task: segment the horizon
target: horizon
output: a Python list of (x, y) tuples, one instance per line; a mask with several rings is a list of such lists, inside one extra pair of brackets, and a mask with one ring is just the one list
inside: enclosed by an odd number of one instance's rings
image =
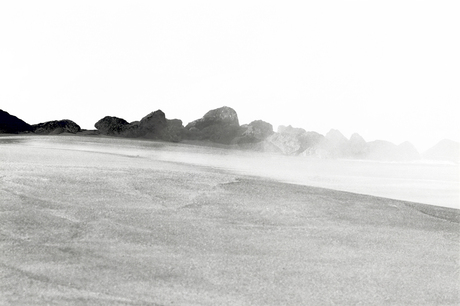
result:
[(460, 6), (456, 1), (437, 3), (418, 1), (406, 1), (378, 3), (332, 1), (319, 3), (234, 2), (230, 4), (201, 1), (190, 3), (183, 1), (163, 3), (117, 1), (39, 2), (0, 3), (0, 36), (3, 42), (0, 51), (0, 80), (4, 86), (0, 93), (1, 109), (31, 124), (55, 120), (70, 119), (85, 129), (93, 129), (96, 122), (106, 116), (117, 116), (130, 122), (139, 120), (151, 112), (161, 109), (168, 119), (181, 119), (184, 125), (203, 116), (209, 110), (225, 106), (235, 109), (241, 125), (260, 119), (272, 124), (275, 132), (280, 125), (289, 125), (325, 135), (331, 129), (339, 130), (348, 140), (353, 133), (361, 135), (366, 141), (383, 140), (398, 144), (409, 141), (422, 153), (445, 138), (460, 142), (460, 128), (457, 105), (459, 101), (460, 42), (454, 38), (460, 22), (455, 13)]

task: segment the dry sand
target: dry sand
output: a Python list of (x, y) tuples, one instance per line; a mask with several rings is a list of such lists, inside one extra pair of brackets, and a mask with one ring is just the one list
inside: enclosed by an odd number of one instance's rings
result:
[(119, 154), (99, 152), (83, 145), (78, 150), (59, 141), (56, 136), (56, 146), (30, 146), (25, 142), (12, 140), (0, 142), (0, 305), (332, 305), (459, 305), (460, 238), (459, 210), (418, 204), (337, 191), (282, 183), (235, 174), (217, 169), (160, 161), (126, 153), (126, 148), (119, 148)]

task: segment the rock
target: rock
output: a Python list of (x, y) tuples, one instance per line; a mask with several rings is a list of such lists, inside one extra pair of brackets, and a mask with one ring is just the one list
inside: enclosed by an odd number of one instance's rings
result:
[[(324, 142), (324, 136), (318, 133), (314, 132), (308, 132), (301, 128), (295, 128), (289, 125), (289, 126), (278, 126), (278, 132), (270, 136), (265, 141), (276, 147), (284, 154), (289, 155), (296, 155), (300, 154), (304, 156), (318, 156), (319, 149), (322, 149), (318, 146)], [(324, 157), (323, 154), (321, 154), (321, 157)]]
[(239, 130), (239, 136), (234, 141), (239, 144), (248, 143), (254, 143), (261, 142), (269, 136), (273, 134), (273, 128), (271, 124), (261, 120), (253, 121), (249, 124), (241, 126)]
[(112, 135), (131, 138), (144, 138), (176, 142), (182, 140), (183, 132), (183, 128), (182, 121), (176, 119), (170, 120), (166, 119), (164, 112), (158, 110), (149, 114), (140, 120), (129, 123), (125, 120), (120, 118), (107, 116), (98, 121), (94, 126), (103, 134), (108, 135)]
[(369, 151), (367, 142), (365, 141), (363, 137), (356, 133), (354, 133), (350, 138), (348, 142), (347, 147), (345, 154), (347, 156), (355, 158), (365, 158)]
[(158, 111), (153, 112), (142, 118), (139, 124), (139, 134), (148, 138), (159, 138), (161, 131), (167, 127), (167, 120), (164, 113), (160, 110), (156, 110)]
[(448, 161), (458, 163), (460, 162), (460, 143), (458, 142), (447, 139), (444, 139), (426, 151), (422, 155), (424, 159), (442, 161)]
[(123, 133), (129, 124), (127, 121), (121, 118), (109, 116), (106, 116), (98, 121), (97, 123), (96, 121), (95, 127), (101, 134), (110, 135), (119, 135)]
[(411, 142), (406, 141), (398, 145), (398, 160), (403, 160), (408, 161), (413, 160), (417, 160), (421, 158), (420, 154)]
[(186, 132), (186, 138), (194, 140), (208, 140), (219, 143), (225, 144), (229, 144), (238, 136), (239, 128), (239, 123), (237, 113), (232, 108), (224, 106), (220, 108), (209, 111), (201, 118), (189, 123), (185, 128)]
[(324, 142), (325, 138), (324, 136), (316, 132), (310, 131), (298, 135), (298, 138), (301, 144), (301, 150), (305, 150), (309, 148), (313, 148), (317, 147)]
[(13, 134), (24, 132), (32, 132), (33, 130), (32, 126), (20, 119), (15, 116), (11, 115), (7, 112), (0, 110), (0, 133), (15, 133)]
[(184, 133), (184, 128), (181, 120), (177, 119), (170, 119), (172, 120), (167, 119), (167, 125), (165, 129), (162, 132), (160, 137), (162, 140), (174, 142), (179, 142), (183, 139)]
[(67, 119), (63, 119), (65, 120), (60, 120), (50, 121), (33, 125), (32, 126), (34, 133), (39, 134), (46, 134), (53, 135), (60, 134), (65, 132), (74, 134), (81, 131), (81, 129), (79, 125), (72, 121)]
[(296, 136), (306, 133), (306, 130), (305, 130), (301, 128), (295, 128), (290, 125), (288, 126), (279, 125), (277, 132), (280, 133), (284, 134), (288, 134)]
[(142, 137), (151, 139), (155, 139), (173, 142), (178, 142), (182, 140), (184, 132), (182, 121), (178, 119), (174, 119), (170, 120), (166, 119), (165, 114), (160, 110), (151, 113), (140, 120), (138, 127), (138, 134)]
[(294, 155), (298, 154), (301, 150), (301, 144), (297, 136), (292, 134), (286, 133), (275, 133), (269, 137), (264, 141), (267, 142), (267, 146), (271, 145), (275, 147), (282, 153), (286, 155)]

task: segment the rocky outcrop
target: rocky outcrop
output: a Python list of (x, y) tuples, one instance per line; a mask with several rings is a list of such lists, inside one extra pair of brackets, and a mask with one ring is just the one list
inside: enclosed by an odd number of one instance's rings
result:
[(324, 150), (328, 152), (329, 157), (337, 158), (342, 157), (344, 156), (347, 149), (348, 141), (348, 140), (340, 131), (333, 129), (332, 129), (325, 135), (325, 139), (321, 145)]
[(419, 160), (421, 157), (420, 153), (417, 150), (413, 144), (407, 141), (398, 145), (398, 159), (401, 160), (407, 161), (414, 160)]
[(442, 161), (448, 161), (458, 163), (460, 162), (460, 143), (452, 140), (444, 139), (431, 148), (426, 151), (422, 155), (424, 159)]
[(32, 126), (20, 119), (15, 116), (11, 115), (7, 112), (0, 110), (0, 133), (11, 133), (15, 134), (25, 132), (32, 132), (33, 130)]
[(50, 121), (33, 125), (32, 126), (34, 133), (39, 134), (50, 135), (54, 135), (64, 133), (72, 133), (74, 134), (81, 131), (81, 129), (79, 125), (72, 121), (67, 119), (63, 119), (65, 120), (60, 120)]
[(295, 128), (289, 125), (290, 126), (279, 126), (278, 131), (265, 139), (265, 147), (275, 147), (280, 152), (287, 155), (298, 155), (300, 154), (304, 156), (317, 156), (318, 151), (323, 150), (319, 147), (324, 141), (324, 136), (315, 132), (308, 132), (301, 128)]
[(139, 123), (137, 132), (139, 136), (144, 138), (155, 139), (173, 142), (178, 142), (182, 140), (183, 134), (183, 128), (182, 121), (177, 119), (170, 120), (166, 119), (165, 114), (160, 110), (156, 110), (158, 111), (153, 112), (142, 118)]
[(267, 146), (271, 146), (277, 149), (280, 153), (287, 155), (294, 155), (298, 154), (301, 150), (301, 144), (299, 140), (296, 135), (285, 133), (275, 133), (268, 137), (265, 141), (267, 144)]
[(363, 137), (356, 133), (354, 133), (350, 138), (347, 144), (347, 148), (345, 154), (347, 157), (358, 158), (365, 158), (369, 152), (368, 145), (366, 141), (365, 141)]
[(201, 118), (189, 123), (185, 128), (187, 138), (193, 140), (209, 140), (213, 142), (225, 144), (230, 144), (238, 136), (239, 128), (240, 128), (237, 113), (232, 108), (224, 106), (220, 108), (209, 111)]
[(239, 137), (235, 138), (234, 142), (240, 144), (253, 143), (257, 143), (262, 141), (274, 133), (273, 128), (271, 124), (261, 120), (256, 120), (248, 124), (242, 125), (239, 130)]
[(121, 118), (109, 116), (106, 116), (98, 121), (97, 123), (96, 121), (95, 127), (101, 134), (108, 135), (119, 135), (123, 133), (129, 124), (127, 121)]
[(177, 119), (170, 120), (166, 119), (164, 112), (158, 110), (149, 114), (140, 120), (129, 123), (125, 120), (121, 118), (107, 116), (98, 121), (95, 126), (102, 134), (109, 135), (132, 138), (144, 138), (174, 142), (182, 141), (183, 131), (182, 121)]

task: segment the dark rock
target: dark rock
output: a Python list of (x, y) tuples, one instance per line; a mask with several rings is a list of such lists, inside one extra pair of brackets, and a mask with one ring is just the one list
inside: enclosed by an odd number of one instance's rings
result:
[(110, 135), (119, 135), (123, 133), (129, 124), (127, 121), (121, 118), (109, 116), (107, 116), (103, 118), (96, 122), (95, 127), (101, 134)]
[(34, 133), (39, 134), (48, 134), (53, 135), (60, 134), (65, 132), (74, 134), (81, 131), (81, 129), (79, 125), (72, 121), (67, 119), (63, 119), (65, 120), (60, 120), (50, 121), (33, 125), (32, 126)]
[(444, 161), (448, 161), (458, 163), (460, 162), (460, 143), (452, 140), (444, 139), (431, 148), (424, 152), (422, 156), (426, 159), (431, 160)]
[(13, 134), (24, 132), (29, 132), (33, 131), (33, 127), (15, 116), (11, 115), (7, 112), (0, 110), (0, 133), (15, 133)]
[(219, 143), (225, 144), (229, 144), (238, 136), (239, 128), (239, 123), (237, 113), (231, 108), (226, 106), (209, 111), (203, 117), (188, 124), (185, 128), (186, 134), (185, 134), (188, 139), (199, 140), (208, 140)]
[(177, 119), (170, 120), (166, 119), (164, 112), (158, 110), (149, 114), (140, 120), (129, 123), (125, 120), (120, 118), (107, 116), (97, 122), (95, 126), (102, 134), (133, 138), (139, 138), (137, 137), (159, 140), (177, 142), (182, 140), (183, 132), (182, 122)]
[(140, 135), (153, 139), (158, 138), (163, 129), (167, 128), (167, 120), (164, 113), (160, 110), (156, 110), (158, 111), (153, 112), (142, 118), (139, 124), (139, 131)]
[(178, 142), (182, 140), (184, 132), (182, 121), (178, 119), (174, 119), (170, 120), (166, 119), (165, 114), (160, 110), (156, 110), (158, 111), (153, 112), (141, 119), (138, 126), (138, 134), (142, 137), (151, 139), (155, 139), (173, 142)]

